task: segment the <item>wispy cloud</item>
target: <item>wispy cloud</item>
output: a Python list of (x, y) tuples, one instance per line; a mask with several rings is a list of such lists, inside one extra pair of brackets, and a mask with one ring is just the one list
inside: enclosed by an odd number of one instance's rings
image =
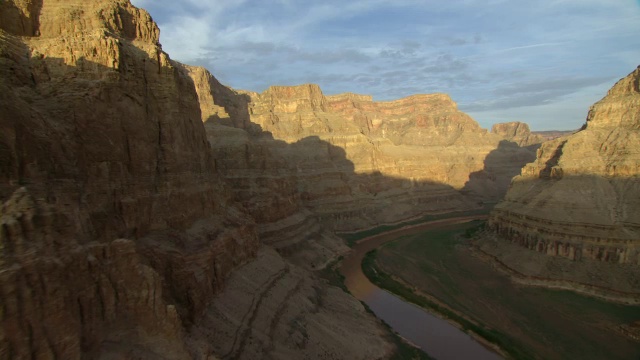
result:
[(368, 0), (308, 2), (289, 0), (217, 0), (211, 1), (181, 0), (167, 1), (131, 0), (136, 5), (145, 7), (160, 25), (163, 48), (176, 60), (208, 67), (219, 79), (232, 87), (260, 91), (273, 84), (319, 83), (327, 94), (348, 91), (372, 94), (376, 99), (385, 100), (417, 93), (446, 92), (459, 102), (461, 110), (470, 111), (483, 126), (488, 127), (497, 119), (528, 121), (534, 130), (546, 127), (553, 108), (558, 115), (551, 124), (555, 127), (569, 129), (579, 127), (589, 106), (594, 100), (593, 92), (602, 90), (601, 97), (615, 80), (625, 75), (640, 63), (640, 7), (635, 0), (602, 1), (598, 0), (464, 0), (440, 1), (408, 0)]
[(529, 49), (543, 47), (549, 47), (562, 45), (562, 43), (541, 43), (539, 44), (534, 44), (518, 46), (511, 47), (494, 51), (493, 54), (495, 54), (513, 51)]

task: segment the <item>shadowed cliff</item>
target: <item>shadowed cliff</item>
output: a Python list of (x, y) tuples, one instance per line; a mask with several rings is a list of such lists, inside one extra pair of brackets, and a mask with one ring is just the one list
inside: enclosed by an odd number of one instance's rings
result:
[(640, 67), (613, 86), (606, 96), (591, 107), (585, 126), (579, 132), (544, 143), (538, 151), (536, 160), (523, 168), (520, 175), (514, 179), (504, 200), (493, 210), (489, 223), (491, 228), (504, 237), (532, 249), (552, 255), (564, 256), (573, 259), (589, 259), (636, 265), (640, 264), (640, 218), (636, 210), (640, 205), (640, 130)]
[[(337, 216), (354, 191), (366, 198), (384, 198), (391, 206), (396, 196), (411, 197), (401, 189), (420, 188), (409, 180), (388, 178), (377, 174), (352, 176), (354, 167), (342, 149), (312, 137), (289, 144), (271, 139), (268, 134), (246, 122), (246, 107), (227, 104), (227, 123), (250, 131), (218, 124), (217, 132), (206, 134), (201, 107), (214, 104), (199, 102), (196, 83), (158, 47), (158, 29), (147, 14), (124, 1), (101, 1), (70, 4), (44, 3), (36, 9), (20, 8), (24, 2), (3, 2), (0, 44), (0, 196), (3, 201), (0, 234), (0, 295), (2, 302), (0, 349), (6, 358), (89, 358), (103, 356), (131, 358), (187, 358), (229, 353), (239, 356), (252, 344), (267, 340), (265, 346), (306, 356), (324, 353), (310, 344), (329, 344), (341, 353), (367, 359), (393, 350), (381, 326), (353, 299), (323, 283), (306, 271), (259, 247), (261, 243), (288, 244), (305, 244), (291, 256), (308, 267), (320, 267), (346, 248), (320, 226), (322, 219)], [(262, 279), (265, 288), (231, 302), (244, 311), (231, 319), (219, 320), (220, 294), (232, 270), (256, 257), (257, 270), (265, 279), (251, 273), (241, 278)], [(275, 332), (314, 334), (307, 348), (288, 343), (286, 338), (258, 334)], [(455, 208), (459, 195), (439, 183), (425, 185), (440, 189), (442, 201)], [(375, 216), (380, 206), (351, 204), (353, 213), (366, 209)], [(236, 142), (224, 131), (252, 137), (246, 144)], [(341, 322), (345, 330), (328, 333), (323, 325)], [(280, 312), (269, 312), (258, 305), (287, 304)], [(253, 320), (280, 314), (262, 329)], [(234, 177), (234, 166), (257, 175)], [(226, 326), (236, 329), (234, 338), (223, 335)], [(229, 141), (229, 147), (211, 147)], [(358, 343), (376, 344), (362, 349)], [(246, 309), (239, 302), (249, 300)]]
[[(16, 0), (0, 3), (0, 198), (3, 202), (0, 223), (0, 295), (2, 302), (0, 349), (9, 358), (196, 358), (227, 354), (232, 357), (250, 356), (266, 349), (319, 359), (329, 346), (343, 356), (353, 358), (383, 356), (393, 350), (380, 324), (354, 299), (320, 281), (305, 269), (322, 267), (347, 249), (332, 233), (334, 229), (356, 229), (431, 213), (476, 208), (478, 204), (459, 191), (468, 178), (467, 158), (481, 169), (484, 158), (475, 154), (451, 163), (479, 127), (469, 117), (451, 108), (451, 100), (442, 95), (412, 97), (400, 103), (370, 104), (365, 98), (341, 97), (328, 100), (311, 86), (297, 123), (282, 115), (296, 102), (279, 102), (282, 96), (298, 96), (287, 88), (275, 88), (263, 95), (268, 101), (254, 101), (257, 94), (236, 92), (219, 84), (208, 72), (172, 62), (159, 45), (159, 30), (148, 14), (124, 0), (83, 2), (28, 2)], [(371, 117), (380, 107), (399, 120), (406, 111), (427, 112), (433, 102), (438, 111), (415, 118), (415, 125), (396, 127)], [(427, 135), (447, 148), (447, 159), (430, 168), (423, 166), (444, 153), (424, 153), (419, 146)], [(352, 124), (336, 112), (322, 120), (312, 114), (324, 108), (352, 112)], [(419, 175), (424, 172), (438, 174), (442, 168), (452, 168), (452, 181)], [(482, 145), (486, 154), (499, 139), (485, 134), (490, 141)], [(446, 136), (439, 137), (426, 131), (435, 124)], [(226, 282), (233, 269), (242, 274), (230, 285)], [(284, 260), (265, 245), (272, 245), (291, 259)], [(304, 341), (291, 344), (289, 334), (298, 334)], [(454, 116), (457, 122), (447, 123), (441, 114)], [(404, 146), (398, 158), (391, 155), (400, 145)], [(341, 331), (325, 324), (341, 323)]]
[[(203, 120), (209, 134), (209, 139), (220, 169), (225, 169), (223, 176), (236, 179), (256, 177), (256, 168), (272, 179), (285, 175), (296, 179), (295, 187), (300, 189), (304, 207), (323, 217), (326, 227), (342, 230), (351, 230), (404, 220), (430, 213), (478, 208), (478, 198), (496, 202), (505, 191), (511, 178), (526, 163), (534, 158), (533, 151), (517, 146), (504, 146), (499, 136), (487, 133), (465, 114), (458, 111), (448, 97), (441, 94), (419, 95), (395, 101), (375, 103), (369, 97), (353, 94), (324, 96), (317, 85), (273, 87), (260, 94), (232, 90), (220, 84), (205, 69), (186, 67), (186, 71), (195, 80), (203, 110)], [(260, 210), (259, 200), (253, 199), (256, 211), (273, 215), (274, 208)], [(484, 175), (469, 177), (475, 171)]]

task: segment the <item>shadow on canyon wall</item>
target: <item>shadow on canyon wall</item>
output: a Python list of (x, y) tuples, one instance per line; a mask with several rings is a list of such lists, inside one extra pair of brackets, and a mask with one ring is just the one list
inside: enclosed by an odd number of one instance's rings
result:
[[(21, 185), (59, 213), (53, 236), (66, 239), (53, 241), (57, 251), (63, 250), (66, 242), (84, 244), (96, 241), (104, 243), (118, 238), (141, 239), (165, 232), (170, 234), (153, 236), (182, 254), (196, 254), (210, 241), (199, 236), (197, 241), (185, 231), (202, 219), (220, 216), (210, 232), (218, 234), (227, 226), (240, 226), (252, 220), (241, 214), (244, 208), (258, 224), (285, 218), (304, 208), (322, 218), (334, 217), (345, 223), (358, 216), (364, 216), (368, 223), (353, 223), (355, 227), (400, 220), (429, 213), (472, 209), (480, 206), (464, 192), (483, 195), (494, 184), (505, 187), (514, 173), (497, 171), (495, 179), (484, 173), (472, 176), (462, 192), (444, 183), (387, 176), (379, 172), (359, 174), (343, 149), (312, 135), (289, 145), (250, 121), (249, 97), (221, 85), (212, 77), (213, 99), (230, 114), (229, 118), (211, 117), (203, 123), (195, 84), (178, 63), (173, 67), (162, 66), (156, 58), (124, 41), (118, 50), (122, 52), (118, 69), (80, 57), (74, 66), (57, 57), (24, 57), (32, 52), (18, 37), (2, 35), (0, 43), (5, 50), (1, 55), (0, 130), (0, 195), (4, 201)], [(236, 152), (212, 151), (205, 131), (211, 126), (243, 130), (250, 139)], [(492, 173), (503, 157), (497, 155), (512, 145), (502, 144), (485, 159), (486, 173)], [(244, 188), (241, 177), (227, 176), (236, 169), (259, 175), (253, 185)], [(192, 315), (199, 307), (190, 304), (188, 312)], [(154, 247), (146, 240), (137, 242), (148, 248)]]
[[(321, 139), (317, 136), (310, 136), (290, 144), (275, 138), (272, 133), (263, 130), (260, 125), (251, 122), (250, 109), (251, 96), (237, 92), (222, 85), (213, 78), (210, 82), (215, 104), (223, 108), (229, 114), (229, 118), (222, 118), (216, 115), (209, 117), (205, 122), (205, 128), (213, 129), (217, 126), (227, 126), (241, 129), (247, 132), (254, 143), (259, 142), (264, 145), (261, 165), (255, 164), (249, 168), (268, 171), (270, 166), (264, 164), (269, 162), (282, 170), (286, 169), (293, 175), (301, 174), (300, 166), (307, 167), (307, 171), (320, 171), (330, 169), (342, 171), (344, 186), (342, 195), (351, 196), (356, 195), (367, 198), (383, 197), (395, 189), (401, 189), (409, 196), (405, 199), (398, 195), (398, 201), (404, 201), (406, 205), (414, 207), (413, 213), (400, 214), (391, 221), (406, 220), (402, 216), (413, 217), (432, 212), (441, 212), (470, 209), (489, 205), (498, 201), (504, 196), (512, 177), (519, 174), (521, 167), (535, 159), (535, 151), (540, 145), (529, 146), (525, 149), (512, 142), (504, 140), (485, 157), (483, 170), (472, 173), (462, 189), (456, 189), (447, 184), (435, 181), (418, 180), (386, 175), (376, 171), (366, 174), (356, 172), (354, 164), (349, 160), (344, 149)], [(429, 206), (426, 192), (430, 189), (433, 193), (448, 194), (438, 200), (438, 206)], [(280, 162), (268, 159), (270, 150), (279, 149)], [(225, 169), (237, 168), (238, 164), (226, 163)], [(311, 200), (309, 193), (301, 193), (303, 200)], [(229, 153), (216, 156), (218, 161)], [(301, 154), (308, 154), (307, 158), (301, 158)], [(446, 205), (449, 200), (451, 206)], [(418, 208), (424, 206), (423, 211)]]
[[(0, 33), (0, 199), (6, 201), (22, 186), (37, 201), (33, 204), (25, 196), (3, 207), (0, 250), (0, 297), (10, 305), (3, 314), (8, 330), (2, 344), (19, 358), (47, 351), (65, 359), (98, 352), (112, 334), (120, 335), (116, 340), (136, 346), (178, 340), (201, 315), (232, 269), (255, 256), (260, 233), (275, 238), (298, 233), (259, 227), (293, 217), (301, 210), (308, 216), (351, 222), (362, 213), (374, 224), (385, 220), (376, 213), (405, 211), (399, 216), (478, 207), (461, 192), (446, 184), (391, 177), (379, 173), (357, 174), (344, 149), (312, 136), (288, 145), (249, 121), (249, 97), (218, 86), (220, 104), (231, 116), (227, 119), (212, 117), (203, 124), (194, 81), (178, 68), (162, 66), (158, 59), (124, 42), (118, 68), (112, 68), (82, 57), (73, 66), (56, 57), (29, 57), (31, 50), (18, 38)], [(471, 177), (465, 189), (478, 194), (493, 183), (507, 185), (512, 173), (499, 171), (500, 181), (489, 176), (500, 165), (501, 151), (495, 150), (485, 160), (485, 171)], [(229, 153), (206, 140), (209, 126), (248, 134), (246, 143), (233, 143)], [(130, 331), (146, 325), (144, 339)], [(510, 149), (512, 145), (501, 143), (501, 150)], [(22, 27), (15, 34), (29, 33)]]
[[(108, 67), (86, 58), (80, 58), (72, 65), (60, 57), (31, 56), (31, 50), (17, 37), (0, 32), (0, 199), (4, 202), (0, 227), (0, 266), (4, 283), (17, 289), (26, 289), (34, 298), (18, 300), (22, 295), (15, 291), (1, 292), (2, 300), (24, 302), (52, 319), (27, 320), (41, 327), (59, 328), (57, 310), (63, 305), (44, 309), (32, 299), (48, 299), (44, 303), (64, 304), (64, 320), (70, 324), (59, 336), (74, 338), (73, 332), (82, 333), (82, 347), (92, 348), (101, 335), (98, 323), (111, 324), (121, 320), (125, 329), (139, 317), (135, 309), (145, 303), (157, 305), (158, 317), (171, 316), (161, 305), (160, 297), (175, 306), (174, 312), (184, 324), (192, 323), (210, 300), (224, 285), (224, 278), (233, 268), (255, 256), (259, 244), (254, 221), (229, 201), (223, 180), (217, 176), (201, 117), (193, 81), (174, 68), (161, 66), (158, 59), (125, 42), (96, 56), (116, 56), (118, 67)], [(36, 313), (9, 311), (7, 318), (15, 319)], [(117, 283), (123, 276), (131, 279), (122, 283), (137, 282), (134, 287), (124, 289)], [(124, 242), (114, 244), (117, 238), (133, 240), (135, 248)], [(118, 273), (120, 264), (131, 273)], [(16, 340), (27, 336), (16, 330)], [(33, 283), (27, 273), (42, 280)], [(149, 313), (138, 309), (144, 318)], [(149, 290), (142, 295), (140, 287)]]
[[(502, 199), (508, 190), (511, 180), (515, 176), (519, 175), (522, 167), (526, 164), (536, 159), (536, 151), (540, 146), (539, 144), (521, 147), (514, 142), (503, 140), (499, 142), (498, 147), (490, 152), (484, 160), (484, 166), (482, 170), (471, 173), (461, 192), (466, 195), (483, 203), (488, 204), (496, 203)], [(522, 151), (524, 149), (529, 151)]]
[[(41, 11), (43, 4), (43, 0), (33, 0), (26, 3), (27, 11), (25, 12), (15, 6), (12, 2), (6, 1), (0, 2), (0, 28), (10, 33), (22, 36), (39, 36), (40, 21), (39, 20)], [(33, 14), (30, 17), (24, 14)]]
[[(128, 43), (119, 44), (122, 53), (116, 69), (83, 57), (72, 66), (59, 57), (30, 57), (31, 50), (17, 37), (0, 34), (0, 153), (0, 197), (5, 201), (22, 186), (37, 200), (40, 213), (33, 218), (17, 212), (17, 229), (3, 224), (2, 266), (31, 263), (38, 274), (43, 258), (63, 258), (56, 270), (47, 270), (49, 282), (74, 295), (66, 296), (69, 320), (75, 324), (111, 322), (103, 318), (82, 319), (81, 303), (99, 293), (80, 295), (85, 279), (95, 285), (95, 280), (79, 278), (71, 285), (62, 274), (86, 271), (87, 276), (103, 276), (83, 268), (67, 254), (84, 254), (89, 247), (123, 238), (134, 240), (140, 260), (160, 275), (163, 299), (174, 306), (185, 325), (195, 320), (234, 267), (255, 255), (258, 233), (273, 238), (299, 233), (268, 229), (262, 224), (286, 220), (303, 210), (304, 216), (363, 226), (430, 213), (478, 208), (477, 204), (452, 187), (442, 183), (390, 177), (380, 173), (358, 174), (344, 149), (312, 136), (288, 145), (250, 121), (249, 97), (219, 85), (213, 98), (231, 115), (228, 119), (212, 117), (203, 123), (195, 84), (178, 65), (166, 68), (154, 57)], [(247, 133), (248, 141), (229, 153), (207, 142), (207, 129), (213, 126)], [(93, 348), (101, 335), (97, 332), (83, 335), (82, 347)], [(24, 277), (16, 276), (16, 287), (29, 287)], [(44, 289), (33, 289), (38, 298), (51, 298)], [(51, 218), (45, 208), (53, 208)], [(366, 222), (354, 223), (361, 216)]]
[(553, 155), (545, 163), (545, 168), (540, 172), (540, 177), (548, 178), (557, 177), (557, 178), (562, 177), (562, 173), (556, 173), (559, 171), (556, 167), (561, 157), (563, 152), (563, 148), (567, 141), (568, 140), (562, 141), (554, 151)]

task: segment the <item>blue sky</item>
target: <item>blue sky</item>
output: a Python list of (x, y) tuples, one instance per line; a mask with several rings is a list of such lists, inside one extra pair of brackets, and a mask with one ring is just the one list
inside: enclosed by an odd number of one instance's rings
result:
[(223, 83), (234, 88), (261, 92), (271, 85), (319, 84), (326, 94), (352, 92), (373, 95), (374, 100), (391, 100), (418, 93), (447, 92), (462, 109), (487, 129), (495, 122), (526, 121), (534, 130), (577, 129), (583, 124), (590, 105), (604, 96), (610, 87), (640, 64), (640, 0), (327, 0), (323, 1), (283, 0), (131, 0), (134, 5), (147, 9), (160, 27), (162, 48), (178, 61), (206, 67)]

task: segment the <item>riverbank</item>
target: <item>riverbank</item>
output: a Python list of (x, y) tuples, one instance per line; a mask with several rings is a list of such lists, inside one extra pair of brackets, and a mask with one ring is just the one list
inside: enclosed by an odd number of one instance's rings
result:
[(486, 359), (496, 359), (500, 358), (497, 354), (449, 322), (430, 313), (426, 310), (391, 294), (381, 289), (369, 281), (362, 271), (361, 264), (367, 252), (387, 242), (395, 240), (399, 237), (443, 226), (467, 222), (483, 215), (454, 218), (448, 218), (421, 224), (407, 226), (366, 238), (361, 237), (352, 250), (342, 262), (340, 269), (340, 273), (345, 276), (345, 285), (354, 296), (369, 305), (376, 315), (387, 323), (403, 337), (416, 344), (430, 355), (440, 359), (459, 359), (463, 358)]
[(395, 234), (397, 231), (410, 230), (422, 227), (430, 227), (434, 222), (457, 218), (470, 219), (487, 219), (491, 208), (485, 207), (483, 208), (474, 210), (449, 213), (443, 213), (427, 215), (422, 216), (391, 223), (380, 224), (369, 228), (346, 232), (336, 232), (336, 235), (340, 236), (350, 248), (359, 242), (366, 241), (381, 234), (388, 235)]
[(378, 266), (375, 261), (377, 250), (371, 250), (365, 257), (362, 263), (362, 270), (369, 280), (376, 285), (385, 290), (442, 318), (471, 336), (486, 347), (505, 358), (510, 357), (516, 359), (534, 359), (513, 344), (513, 340), (503, 334), (499, 333), (492, 329), (487, 328), (460, 312), (455, 310), (431, 295), (421, 292), (416, 288), (396, 277), (387, 273)]
[(512, 282), (508, 276), (497, 271), (484, 261), (473, 255), (467, 239), (460, 237), (470, 228), (465, 225), (456, 226), (432, 230), (402, 237), (378, 247), (378, 252), (363, 263), (363, 270), (374, 283), (412, 302), (429, 309), (457, 323), (460, 327), (501, 347), (511, 358), (534, 358), (557, 359), (571, 358), (592, 359), (622, 359), (637, 358), (640, 354), (640, 345), (621, 335), (620, 327), (640, 319), (640, 307), (614, 304), (583, 296), (571, 292), (521, 286)]
[[(633, 265), (626, 265), (612, 264), (588, 260), (579, 262), (559, 257), (553, 257), (533, 251), (511, 243), (505, 240), (498, 240), (494, 234), (484, 231), (473, 239), (471, 249), (473, 255), (489, 263), (498, 271), (502, 272), (510, 277), (512, 281), (523, 285), (571, 291), (603, 300), (628, 305), (640, 305), (640, 285), (638, 281), (640, 273)], [(619, 284), (619, 279), (637, 279), (631, 284)], [(597, 283), (586, 283), (594, 278), (598, 279)], [(619, 288), (611, 287), (617, 280)], [(531, 262), (536, 265), (527, 267)]]
[[(435, 360), (417, 346), (401, 336), (396, 332), (383, 319), (378, 319), (387, 330), (389, 335), (389, 339), (396, 347), (396, 351), (390, 358), (390, 360), (403, 360), (407, 359), (418, 360)], [(341, 257), (317, 272), (320, 277), (326, 280), (329, 284), (340, 288), (345, 292), (353, 296), (345, 284), (345, 278), (338, 269), (340, 262), (344, 259)], [(366, 311), (375, 315), (368, 305), (362, 301), (361, 302)]]

